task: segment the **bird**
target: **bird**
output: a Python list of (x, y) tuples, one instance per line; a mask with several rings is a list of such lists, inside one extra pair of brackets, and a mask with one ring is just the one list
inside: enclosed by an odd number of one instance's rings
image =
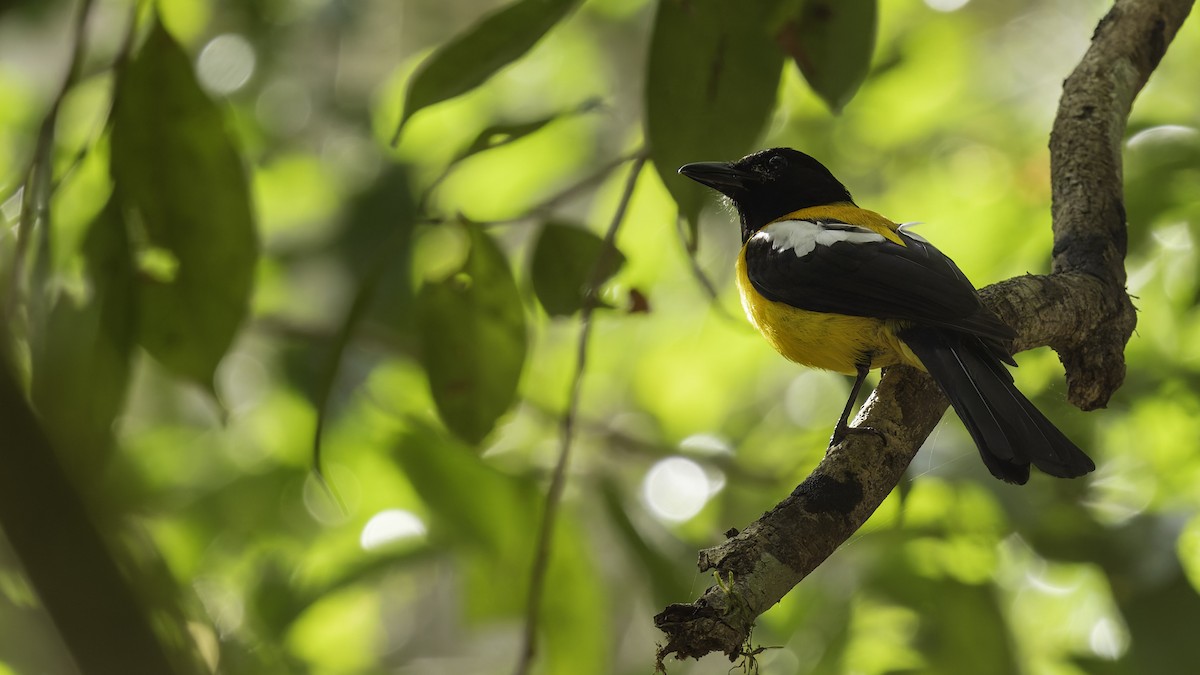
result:
[(798, 364), (856, 376), (830, 442), (837, 443), (853, 432), (879, 433), (866, 427), (849, 427), (848, 418), (870, 369), (903, 364), (927, 371), (951, 404), (977, 446), (984, 464), (993, 476), (1008, 483), (1026, 484), (1031, 464), (1052, 477), (1075, 478), (1094, 470), (1096, 465), (1018, 390), (1006, 365), (1016, 366), (1007, 346), (1017, 333), (983, 304), (974, 286), (951, 259), (908, 227), (857, 205), (846, 187), (818, 160), (800, 151), (783, 147), (763, 150), (731, 162), (695, 162), (680, 167), (677, 172), (724, 195), (740, 217), (742, 247), (736, 262), (736, 282), (747, 318), (780, 354)]

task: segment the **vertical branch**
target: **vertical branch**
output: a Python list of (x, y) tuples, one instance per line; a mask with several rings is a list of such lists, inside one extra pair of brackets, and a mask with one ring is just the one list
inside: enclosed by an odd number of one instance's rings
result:
[(553, 541), (553, 533), (566, 481), (566, 476), (587, 360), (593, 313), (598, 304), (596, 300), (602, 275), (615, 249), (615, 237), (628, 209), (638, 177), (646, 161), (646, 154), (643, 149), (636, 154), (615, 212), (604, 238), (604, 244), (592, 270), (581, 311), (579, 339), (577, 345), (576, 363), (567, 406), (560, 421), (560, 450), (548, 488), (543, 516), (538, 533), (535, 556), (532, 564), (521, 655), (514, 674), (521, 675), (528, 673), (536, 654), (537, 642), (536, 636), (542, 599)]
[(1055, 273), (1082, 273), (1100, 283), (1114, 302), (1107, 309), (1108, 316), (1074, 343), (1054, 344), (1066, 368), (1070, 401), (1086, 411), (1104, 406), (1112, 392), (1121, 385), (1125, 372), (1123, 349), (1137, 322), (1134, 306), (1125, 292), (1126, 218), (1123, 196), (1121, 151), (1128, 118), (1134, 99), (1154, 71), (1192, 6), (1193, 0), (1118, 0), (1096, 28), (1089, 50), (1064, 84), (1063, 93), (1050, 138)]

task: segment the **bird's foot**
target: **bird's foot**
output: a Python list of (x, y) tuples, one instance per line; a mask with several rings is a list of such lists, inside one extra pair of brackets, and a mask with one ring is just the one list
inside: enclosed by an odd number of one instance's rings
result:
[(851, 427), (845, 424), (839, 424), (835, 429), (829, 443), (829, 447), (839, 444), (845, 440), (851, 434), (867, 434), (872, 435), (879, 439), (885, 445), (887, 445), (887, 438), (884, 433), (872, 427), (864, 426)]

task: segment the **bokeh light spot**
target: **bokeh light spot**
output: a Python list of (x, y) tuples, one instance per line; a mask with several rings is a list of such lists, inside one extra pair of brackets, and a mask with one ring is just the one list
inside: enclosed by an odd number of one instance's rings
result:
[(925, 0), (925, 4), (930, 8), (936, 11), (943, 12), (951, 12), (959, 10), (968, 4), (969, 0)]
[(197, 73), (201, 84), (212, 93), (220, 95), (227, 95), (238, 90), (247, 83), (255, 70), (256, 60), (254, 49), (246, 39), (237, 34), (222, 34), (209, 41), (202, 50), (198, 58)]
[(680, 449), (701, 456), (729, 456), (733, 454), (733, 450), (728, 441), (718, 435), (710, 433), (698, 433), (684, 438), (679, 444)]
[(312, 101), (309, 91), (297, 80), (278, 80), (267, 86), (258, 97), (255, 104), (255, 113), (258, 120), (266, 127), (278, 134), (293, 134), (304, 128), (312, 117)]
[(312, 518), (325, 525), (335, 525), (345, 522), (357, 507), (361, 497), (361, 485), (353, 473), (340, 465), (327, 464), (325, 468), (325, 485), (311, 473), (304, 480), (302, 491), (302, 498), (305, 509)]
[(409, 511), (398, 509), (388, 509), (378, 513), (369, 519), (363, 528), (360, 538), (360, 545), (365, 550), (375, 550), (397, 542), (424, 537), (427, 532), (424, 522), (417, 516)]
[(656, 517), (669, 522), (684, 522), (695, 516), (704, 506), (711, 494), (709, 480), (703, 468), (697, 463), (687, 458), (675, 456), (663, 459), (652, 466), (644, 478), (642, 488), (643, 499), (649, 509)]
[(1101, 617), (1093, 626), (1089, 635), (1089, 648), (1098, 656), (1107, 660), (1114, 661), (1120, 658), (1125, 652), (1128, 646), (1128, 634), (1124, 627), (1109, 617)]

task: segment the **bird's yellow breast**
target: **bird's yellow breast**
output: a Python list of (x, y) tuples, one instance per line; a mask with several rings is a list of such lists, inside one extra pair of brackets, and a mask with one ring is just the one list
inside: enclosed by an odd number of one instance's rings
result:
[(802, 365), (854, 375), (859, 364), (869, 364), (872, 369), (904, 362), (921, 368), (919, 360), (896, 336), (894, 322), (878, 319), (808, 311), (765, 298), (753, 287), (747, 273), (744, 247), (736, 262), (736, 280), (745, 312), (750, 320), (774, 348), (785, 357)]

